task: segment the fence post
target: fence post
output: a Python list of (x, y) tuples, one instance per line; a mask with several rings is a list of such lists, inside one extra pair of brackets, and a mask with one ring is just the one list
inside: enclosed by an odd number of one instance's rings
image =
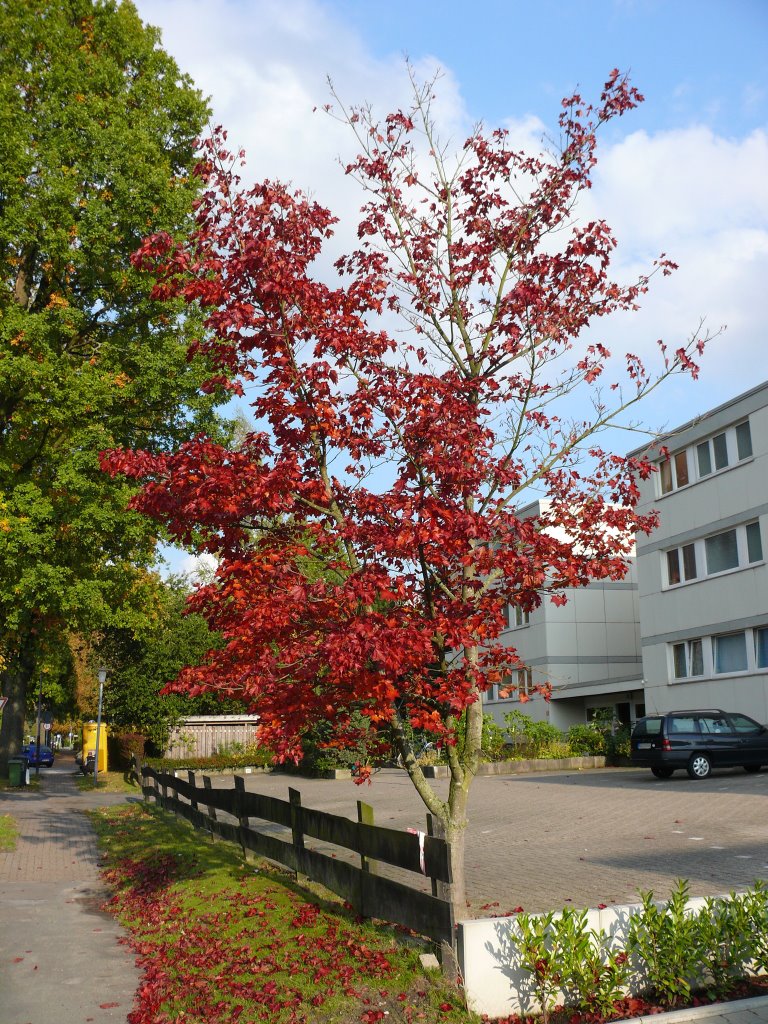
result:
[(297, 862), (296, 875), (297, 881), (306, 881), (306, 876), (303, 870), (305, 863), (305, 855), (301, 806), (301, 795), (299, 791), (289, 787), (289, 797), (291, 816), (291, 825), (293, 844)]
[(131, 769), (129, 776), (129, 781), (133, 782), (135, 780), (140, 788), (142, 785), (142, 755), (132, 754)]
[(234, 803), (235, 814), (238, 819), (240, 844), (243, 856), (246, 862), (254, 860), (255, 856), (251, 850), (247, 847), (244, 840), (245, 834), (248, 830), (248, 823), (249, 819), (241, 814), (242, 809), (242, 803), (239, 794), (245, 794), (245, 781), (243, 777), (235, 775), (233, 779), (235, 792), (235, 805)]
[[(443, 975), (452, 982), (456, 982), (459, 975), (456, 945), (456, 933), (453, 909), (453, 899), (452, 884), (433, 878), (431, 879), (432, 895), (448, 902), (451, 908), (450, 921), (451, 933), (449, 941), (445, 939), (439, 943), (438, 951)], [(427, 821), (427, 835), (436, 838), (445, 839), (445, 830), (441, 820), (429, 813), (426, 815)]]
[[(357, 806), (358, 823), (369, 825), (374, 825), (374, 811), (373, 807), (358, 799)], [(361, 869), (366, 872), (373, 874), (378, 874), (377, 862), (361, 853)]]
[[(209, 804), (207, 808), (208, 817), (212, 822), (217, 820), (216, 809), (214, 806)], [(212, 790), (211, 780), (209, 776), (205, 775), (203, 777), (203, 784), (205, 790)], [(211, 830), (211, 838), (215, 841), (216, 836), (212, 827)]]
[[(188, 769), (187, 771), (188, 781), (190, 785), (196, 788), (195, 775), (194, 771)], [(193, 793), (190, 797), (190, 805), (193, 810), (198, 810), (198, 803), (196, 798)]]

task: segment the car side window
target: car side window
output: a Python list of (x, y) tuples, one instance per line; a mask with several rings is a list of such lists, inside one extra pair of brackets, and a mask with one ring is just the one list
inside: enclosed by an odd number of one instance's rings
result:
[(671, 718), (669, 724), (670, 732), (676, 734), (697, 732), (695, 720), (691, 717), (684, 718)]
[(730, 718), (736, 732), (740, 734), (759, 734), (762, 727), (756, 722), (747, 716), (739, 714), (731, 714)]
[(709, 735), (724, 735), (733, 734), (733, 729), (728, 721), (722, 716), (706, 716), (703, 715), (699, 717), (699, 722), (702, 733)]

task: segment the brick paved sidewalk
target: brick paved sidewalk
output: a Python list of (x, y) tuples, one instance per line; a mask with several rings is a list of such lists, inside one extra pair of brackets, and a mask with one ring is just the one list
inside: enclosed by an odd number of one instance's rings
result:
[(70, 755), (58, 756), (53, 769), (40, 769), (40, 790), (0, 791), (0, 814), (11, 814), (21, 830), (15, 851), (0, 854), (0, 1021), (4, 1024), (68, 1024), (125, 1022), (141, 977), (129, 950), (118, 942), (123, 932), (110, 916), (98, 910), (106, 894), (98, 873), (98, 857), (95, 835), (84, 811), (95, 806), (125, 801), (122, 795), (80, 792), (75, 784), (76, 764)]

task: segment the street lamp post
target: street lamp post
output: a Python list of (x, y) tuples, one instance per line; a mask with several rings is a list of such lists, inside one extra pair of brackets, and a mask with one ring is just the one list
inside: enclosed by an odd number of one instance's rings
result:
[(36, 744), (35, 748), (36, 754), (36, 766), (35, 775), (39, 778), (40, 766), (40, 755), (41, 721), (42, 695), (42, 672), (40, 672), (39, 679), (38, 699), (37, 706), (36, 737)]
[(99, 752), (102, 710), (103, 696), (103, 689), (107, 674), (106, 668), (102, 666), (98, 670), (97, 676), (99, 684), (98, 709), (97, 712), (97, 727), (95, 745), (94, 778), (94, 787), (96, 787), (98, 780)]

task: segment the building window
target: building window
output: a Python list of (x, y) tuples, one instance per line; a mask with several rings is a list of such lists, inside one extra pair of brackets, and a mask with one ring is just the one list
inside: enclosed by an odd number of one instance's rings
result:
[(670, 644), (668, 651), (670, 662), (670, 680), (674, 682), (742, 672), (768, 671), (768, 624), (731, 633), (697, 638)]
[(732, 529), (705, 539), (705, 544), (707, 571), (709, 575), (738, 567), (739, 563), (736, 529)]
[(519, 700), (521, 696), (529, 697), (533, 695), (533, 686), (532, 671), (530, 667), (523, 667), (514, 670), (509, 674), (504, 677), (500, 690), (507, 688), (509, 691), (507, 695), (509, 699)]
[[(753, 454), (749, 421), (744, 421), (666, 459), (659, 464), (661, 493), (665, 494), (711, 475), (748, 458)], [(693, 473), (695, 466), (695, 479)]]
[(725, 674), (746, 671), (748, 666), (746, 636), (744, 631), (714, 637), (714, 670), (716, 674)]
[(685, 486), (690, 482), (687, 450), (683, 450), (661, 463), (661, 485), (662, 493), (667, 493), (671, 490)]
[(694, 580), (704, 575), (713, 575), (749, 566), (763, 560), (763, 553), (759, 521), (755, 521), (666, 551), (664, 555), (666, 572), (666, 585), (670, 587)]
[(518, 695), (532, 696), (533, 688), (532, 671), (530, 667), (516, 669)]
[(673, 645), (673, 672), (676, 679), (700, 676), (704, 675), (703, 658), (703, 647), (701, 639), (696, 639)]
[(746, 421), (738, 425), (735, 429), (737, 444), (737, 454), (740, 461), (745, 459), (751, 457), (753, 453), (752, 448), (751, 435), (749, 421)]
[(755, 650), (756, 667), (760, 668), (768, 668), (768, 627), (761, 627), (754, 630)]
[(506, 628), (519, 628), (530, 623), (530, 615), (529, 611), (525, 611), (517, 605), (512, 605), (506, 604), (504, 610), (504, 619)]
[(688, 581), (697, 577), (695, 544), (689, 544), (667, 552), (667, 564), (669, 585), (676, 585), (684, 580)]
[(762, 561), (763, 557), (760, 527), (759, 521), (757, 521), (746, 525), (747, 553), (748, 561), (751, 563)]

